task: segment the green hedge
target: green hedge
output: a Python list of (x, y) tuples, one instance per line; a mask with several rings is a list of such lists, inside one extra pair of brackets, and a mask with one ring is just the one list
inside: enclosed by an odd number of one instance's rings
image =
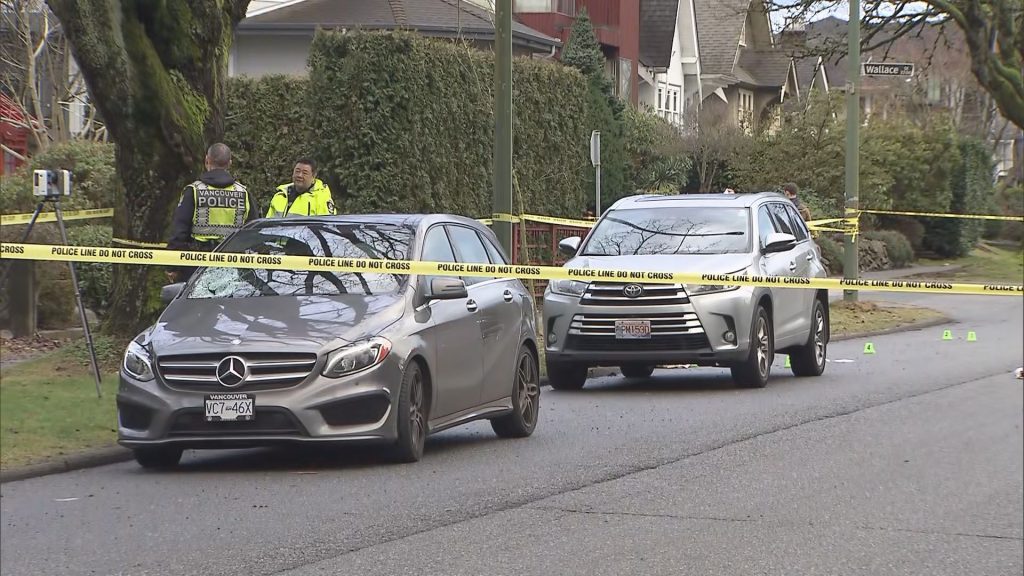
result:
[[(383, 211), (404, 212), (453, 212), (473, 217), (492, 213), (492, 147), (494, 127), (492, 82), (494, 66), (493, 54), (446, 42), (427, 39), (413, 33), (351, 33), (319, 32), (313, 42), (310, 59), (312, 113), (309, 118), (311, 138), (323, 172), (343, 210), (351, 212)], [(578, 217), (585, 208), (589, 167), (588, 144), (593, 122), (588, 115), (586, 82), (580, 73), (554, 63), (519, 59), (514, 61), (514, 167), (523, 207), (534, 213)]]
[(910, 241), (900, 232), (893, 230), (880, 230), (878, 231), (869, 231), (864, 234), (864, 238), (868, 240), (881, 240), (885, 245), (886, 251), (893, 268), (902, 268), (907, 266), (914, 261), (915, 256), (913, 248)]
[[(993, 187), (992, 179), (993, 169), (991, 154), (983, 142), (972, 139), (960, 141), (958, 148), (958, 157), (954, 165), (951, 177), (952, 197), (947, 211), (938, 207), (930, 211), (960, 214), (988, 214), (991, 210)], [(949, 218), (924, 218), (926, 232), (923, 242), (924, 247), (935, 252), (943, 257), (960, 257), (968, 254), (981, 237), (985, 227), (985, 221), (981, 220)]]
[(314, 153), (316, 141), (321, 137), (312, 128), (313, 119), (316, 114), (311, 107), (309, 92), (309, 82), (307, 78), (273, 75), (256, 79), (244, 77), (228, 79), (228, 113), (225, 120), (225, 142), (233, 151), (233, 174), (254, 193), (265, 212), (277, 186), (290, 181), (295, 159)]

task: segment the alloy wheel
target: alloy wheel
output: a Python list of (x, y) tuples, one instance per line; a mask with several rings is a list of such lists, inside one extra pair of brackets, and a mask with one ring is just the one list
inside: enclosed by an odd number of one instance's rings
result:
[(517, 389), (519, 400), (519, 405), (523, 421), (530, 425), (536, 422), (538, 410), (539, 386), (537, 374), (532, 355), (524, 353), (521, 357), (517, 372)]

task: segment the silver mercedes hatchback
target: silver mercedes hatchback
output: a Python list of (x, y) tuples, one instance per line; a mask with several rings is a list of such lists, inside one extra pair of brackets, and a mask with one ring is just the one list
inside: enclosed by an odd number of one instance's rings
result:
[[(176, 466), (184, 449), (252, 447), (283, 443), (355, 442), (380, 443), (400, 462), (420, 460), (426, 435), (474, 420), (488, 419), (499, 437), (531, 436), (538, 421), (540, 392), (534, 304), (531, 294), (518, 279), (413, 275), (369, 270), (358, 273), (208, 267), (198, 269), (187, 283), (164, 287), (166, 307), (156, 323), (130, 343), (124, 355), (117, 398), (119, 443), (133, 450), (138, 463), (147, 468)], [(226, 239), (217, 251), (267, 256), (283, 255), (494, 264), (509, 264), (492, 231), (475, 220), (450, 215), (362, 215), (253, 221)]]

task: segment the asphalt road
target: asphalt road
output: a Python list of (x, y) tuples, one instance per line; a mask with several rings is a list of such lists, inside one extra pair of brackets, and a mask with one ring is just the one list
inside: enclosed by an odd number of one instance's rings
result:
[[(798, 380), (782, 369), (781, 355), (768, 389), (735, 390), (726, 372), (715, 370), (660, 370), (645, 384), (612, 377), (593, 381), (579, 394), (544, 390), (542, 421), (532, 439), (499, 441), (484, 423), (432, 436), (423, 462), (401, 466), (385, 464), (369, 450), (317, 451), (243, 451), (189, 454), (178, 472), (149, 473), (129, 463), (5, 484), (0, 487), (0, 570), (4, 575), (153, 574), (727, 574), (734, 575), (850, 574), (1009, 575), (1024, 572), (1024, 386), (1011, 372), (1024, 363), (1024, 299), (865, 293), (869, 297), (942, 308), (958, 322), (921, 331), (872, 338), (877, 355), (862, 355), (864, 340), (833, 342), (825, 377)], [(953, 329), (954, 341), (940, 339), (944, 328)], [(978, 342), (966, 342), (966, 331), (976, 331)]]

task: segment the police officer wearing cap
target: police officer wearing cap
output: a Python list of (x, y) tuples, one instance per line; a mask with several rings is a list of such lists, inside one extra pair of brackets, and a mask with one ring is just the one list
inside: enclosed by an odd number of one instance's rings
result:
[(270, 218), (296, 215), (307, 216), (320, 216), (337, 214), (329, 186), (316, 177), (317, 173), (316, 162), (308, 158), (301, 158), (294, 164), (292, 182), (278, 186), (270, 204), (266, 217)]
[[(167, 244), (168, 249), (175, 250), (212, 251), (222, 240), (246, 223), (258, 217), (259, 207), (249, 191), (228, 172), (231, 162), (231, 151), (224, 143), (216, 143), (209, 147), (205, 160), (205, 172), (194, 182), (185, 187), (173, 216), (171, 237)], [(168, 273), (168, 277), (172, 282), (185, 281), (196, 268), (183, 267)]]

